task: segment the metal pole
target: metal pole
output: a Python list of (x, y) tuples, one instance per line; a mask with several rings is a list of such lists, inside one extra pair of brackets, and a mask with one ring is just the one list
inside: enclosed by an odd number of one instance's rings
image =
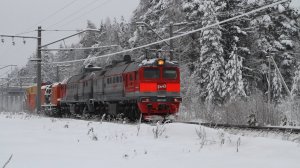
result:
[(56, 72), (57, 82), (59, 82), (59, 66), (56, 67)]
[(37, 42), (38, 40), (37, 53), (37, 60), (38, 58), (37, 63), (37, 88), (36, 105), (36, 109), (38, 114), (40, 113), (41, 109), (41, 85), (42, 81), (41, 76), (41, 35), (42, 29), (40, 25), (38, 28), (38, 37)]
[[(170, 45), (170, 59), (172, 62), (173, 58), (173, 47), (174, 49), (173, 43), (173, 39), (170, 39), (170, 43), (169, 41)], [(170, 38), (174, 37), (173, 36), (173, 22), (171, 22), (170, 25)]]
[(270, 59), (272, 58), (268, 57), (268, 64), (269, 68), (268, 77), (268, 111), (270, 114), (271, 110), (271, 108), (270, 110), (271, 106), (271, 64)]
[(0, 110), (3, 111), (3, 91), (2, 87), (0, 88), (1, 92), (1, 99), (0, 100), (1, 106)]
[(291, 99), (291, 92), (288, 87), (279, 69), (273, 57), (271, 55), (270, 57), (274, 65), (277, 72), (278, 73), (282, 83), (285, 89), (288, 94), (288, 95)]
[(235, 87), (236, 94), (235, 92), (236, 96), (238, 92), (238, 75), (237, 77), (238, 73), (237, 75), (238, 71), (237, 66), (238, 60), (236, 59), (238, 59), (236, 54), (234, 54), (235, 58), (235, 83), (236, 89)]

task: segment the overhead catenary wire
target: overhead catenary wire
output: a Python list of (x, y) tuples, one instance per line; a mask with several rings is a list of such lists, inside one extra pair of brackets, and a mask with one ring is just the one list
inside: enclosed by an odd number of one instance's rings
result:
[(73, 31), (77, 32), (82, 31), (84, 30), (77, 30), (63, 29), (51, 29), (53, 30), (49, 29), (44, 29), (41, 31), (54, 32), (75, 32)]
[[(132, 52), (132, 51), (148, 47), (154, 45), (164, 42), (174, 39), (175, 39), (191, 34), (216, 26), (233, 20), (249, 15), (257, 12), (277, 5), (286, 2), (290, 0), (282, 0), (277, 2), (276, 2), (253, 10), (233, 17), (219, 22), (214, 23), (204, 27), (190, 31), (185, 33), (168, 38), (158, 41), (144, 45), (129, 49), (113, 53), (102, 55), (94, 57), (95, 58), (99, 58), (108, 57), (128, 52)], [(68, 63), (85, 61), (86, 60), (90, 58), (84, 58), (86, 59), (81, 59), (69, 61), (53, 62), (49, 64), (57, 64)]]
[(18, 35), (30, 33), (35, 31), (36, 30), (32, 31), (28, 31), (31, 29), (44, 22), (52, 17), (56, 15), (60, 12), (62, 11), (73, 4), (77, 1), (79, 0), (74, 0), (70, 2), (65, 5), (61, 8), (52, 13), (39, 21), (34, 25), (25, 30), (25, 32), (22, 32), (15, 35)]
[(75, 18), (74, 18), (71, 20), (67, 22), (60, 26), (60, 27), (70, 24), (68, 23), (73, 23), (71, 22), (75, 21), (80, 18), (88, 14), (101, 7), (107, 4), (108, 3), (114, 1), (112, 0), (107, 0), (105, 1), (99, 5), (94, 8), (90, 9), (92, 10), (87, 11), (84, 13)]
[(14, 34), (17, 35), (21, 35), (31, 33), (36, 31), (37, 30), (32, 30), (30, 31), (25, 31), (20, 33)]
[(77, 10), (74, 12), (68, 15), (55, 23), (48, 26), (47, 27), (47, 28), (51, 28), (65, 21), (66, 20), (70, 19), (71, 18), (75, 15), (79, 13), (90, 6), (91, 5), (92, 5), (97, 2), (99, 1), (97, 0), (95, 0), (91, 2), (82, 7), (78, 10)]
[(75, 48), (58, 48), (46, 49), (42, 49), (42, 51), (65, 51), (80, 50), (87, 50), (98, 49), (105, 48), (116, 47), (120, 47), (120, 45), (108, 45), (106, 46), (89, 47)]

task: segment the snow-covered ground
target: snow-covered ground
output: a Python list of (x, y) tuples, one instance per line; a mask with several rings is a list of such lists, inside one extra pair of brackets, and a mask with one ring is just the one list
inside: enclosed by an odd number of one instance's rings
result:
[(154, 125), (141, 124), (140, 130), (138, 135), (138, 126), (133, 124), (110, 123), (104, 122), (103, 123), (69, 119), (58, 119), (33, 116), (22, 113), (13, 114), (9, 113), (0, 113), (0, 166), (1, 168), (12, 154), (13, 156), (6, 168), (18, 168), (22, 167), (27, 168), (80, 167), (112, 167), (119, 168), (128, 167), (132, 168), (137, 167), (166, 167), (179, 168), (183, 167), (226, 168), (266, 168), (299, 167), (300, 149), (300, 144), (294, 142), (277, 139), (257, 137), (250, 137), (239, 135), (232, 135), (218, 130), (192, 125), (178, 124), (174, 123), (159, 127), (159, 131), (162, 131), (162, 135), (155, 139), (153, 131), (158, 127)]

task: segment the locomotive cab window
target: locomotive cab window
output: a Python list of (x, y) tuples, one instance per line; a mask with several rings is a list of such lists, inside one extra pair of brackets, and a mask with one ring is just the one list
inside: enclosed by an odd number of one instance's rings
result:
[(166, 79), (176, 79), (177, 77), (177, 71), (174, 69), (164, 69), (163, 72), (163, 78)]
[(147, 79), (156, 79), (160, 78), (160, 70), (158, 69), (151, 68), (147, 68), (145, 69), (144, 70), (144, 78)]

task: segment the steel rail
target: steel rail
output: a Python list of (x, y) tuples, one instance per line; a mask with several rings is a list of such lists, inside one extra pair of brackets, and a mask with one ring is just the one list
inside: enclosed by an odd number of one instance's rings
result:
[(273, 126), (257, 126), (239, 125), (224, 124), (208, 123), (203, 123), (195, 122), (177, 121), (173, 122), (176, 123), (182, 123), (186, 124), (199, 125), (212, 128), (231, 128), (235, 129), (252, 130), (270, 131), (280, 132), (296, 134), (300, 134), (300, 129), (298, 128), (285, 127)]

